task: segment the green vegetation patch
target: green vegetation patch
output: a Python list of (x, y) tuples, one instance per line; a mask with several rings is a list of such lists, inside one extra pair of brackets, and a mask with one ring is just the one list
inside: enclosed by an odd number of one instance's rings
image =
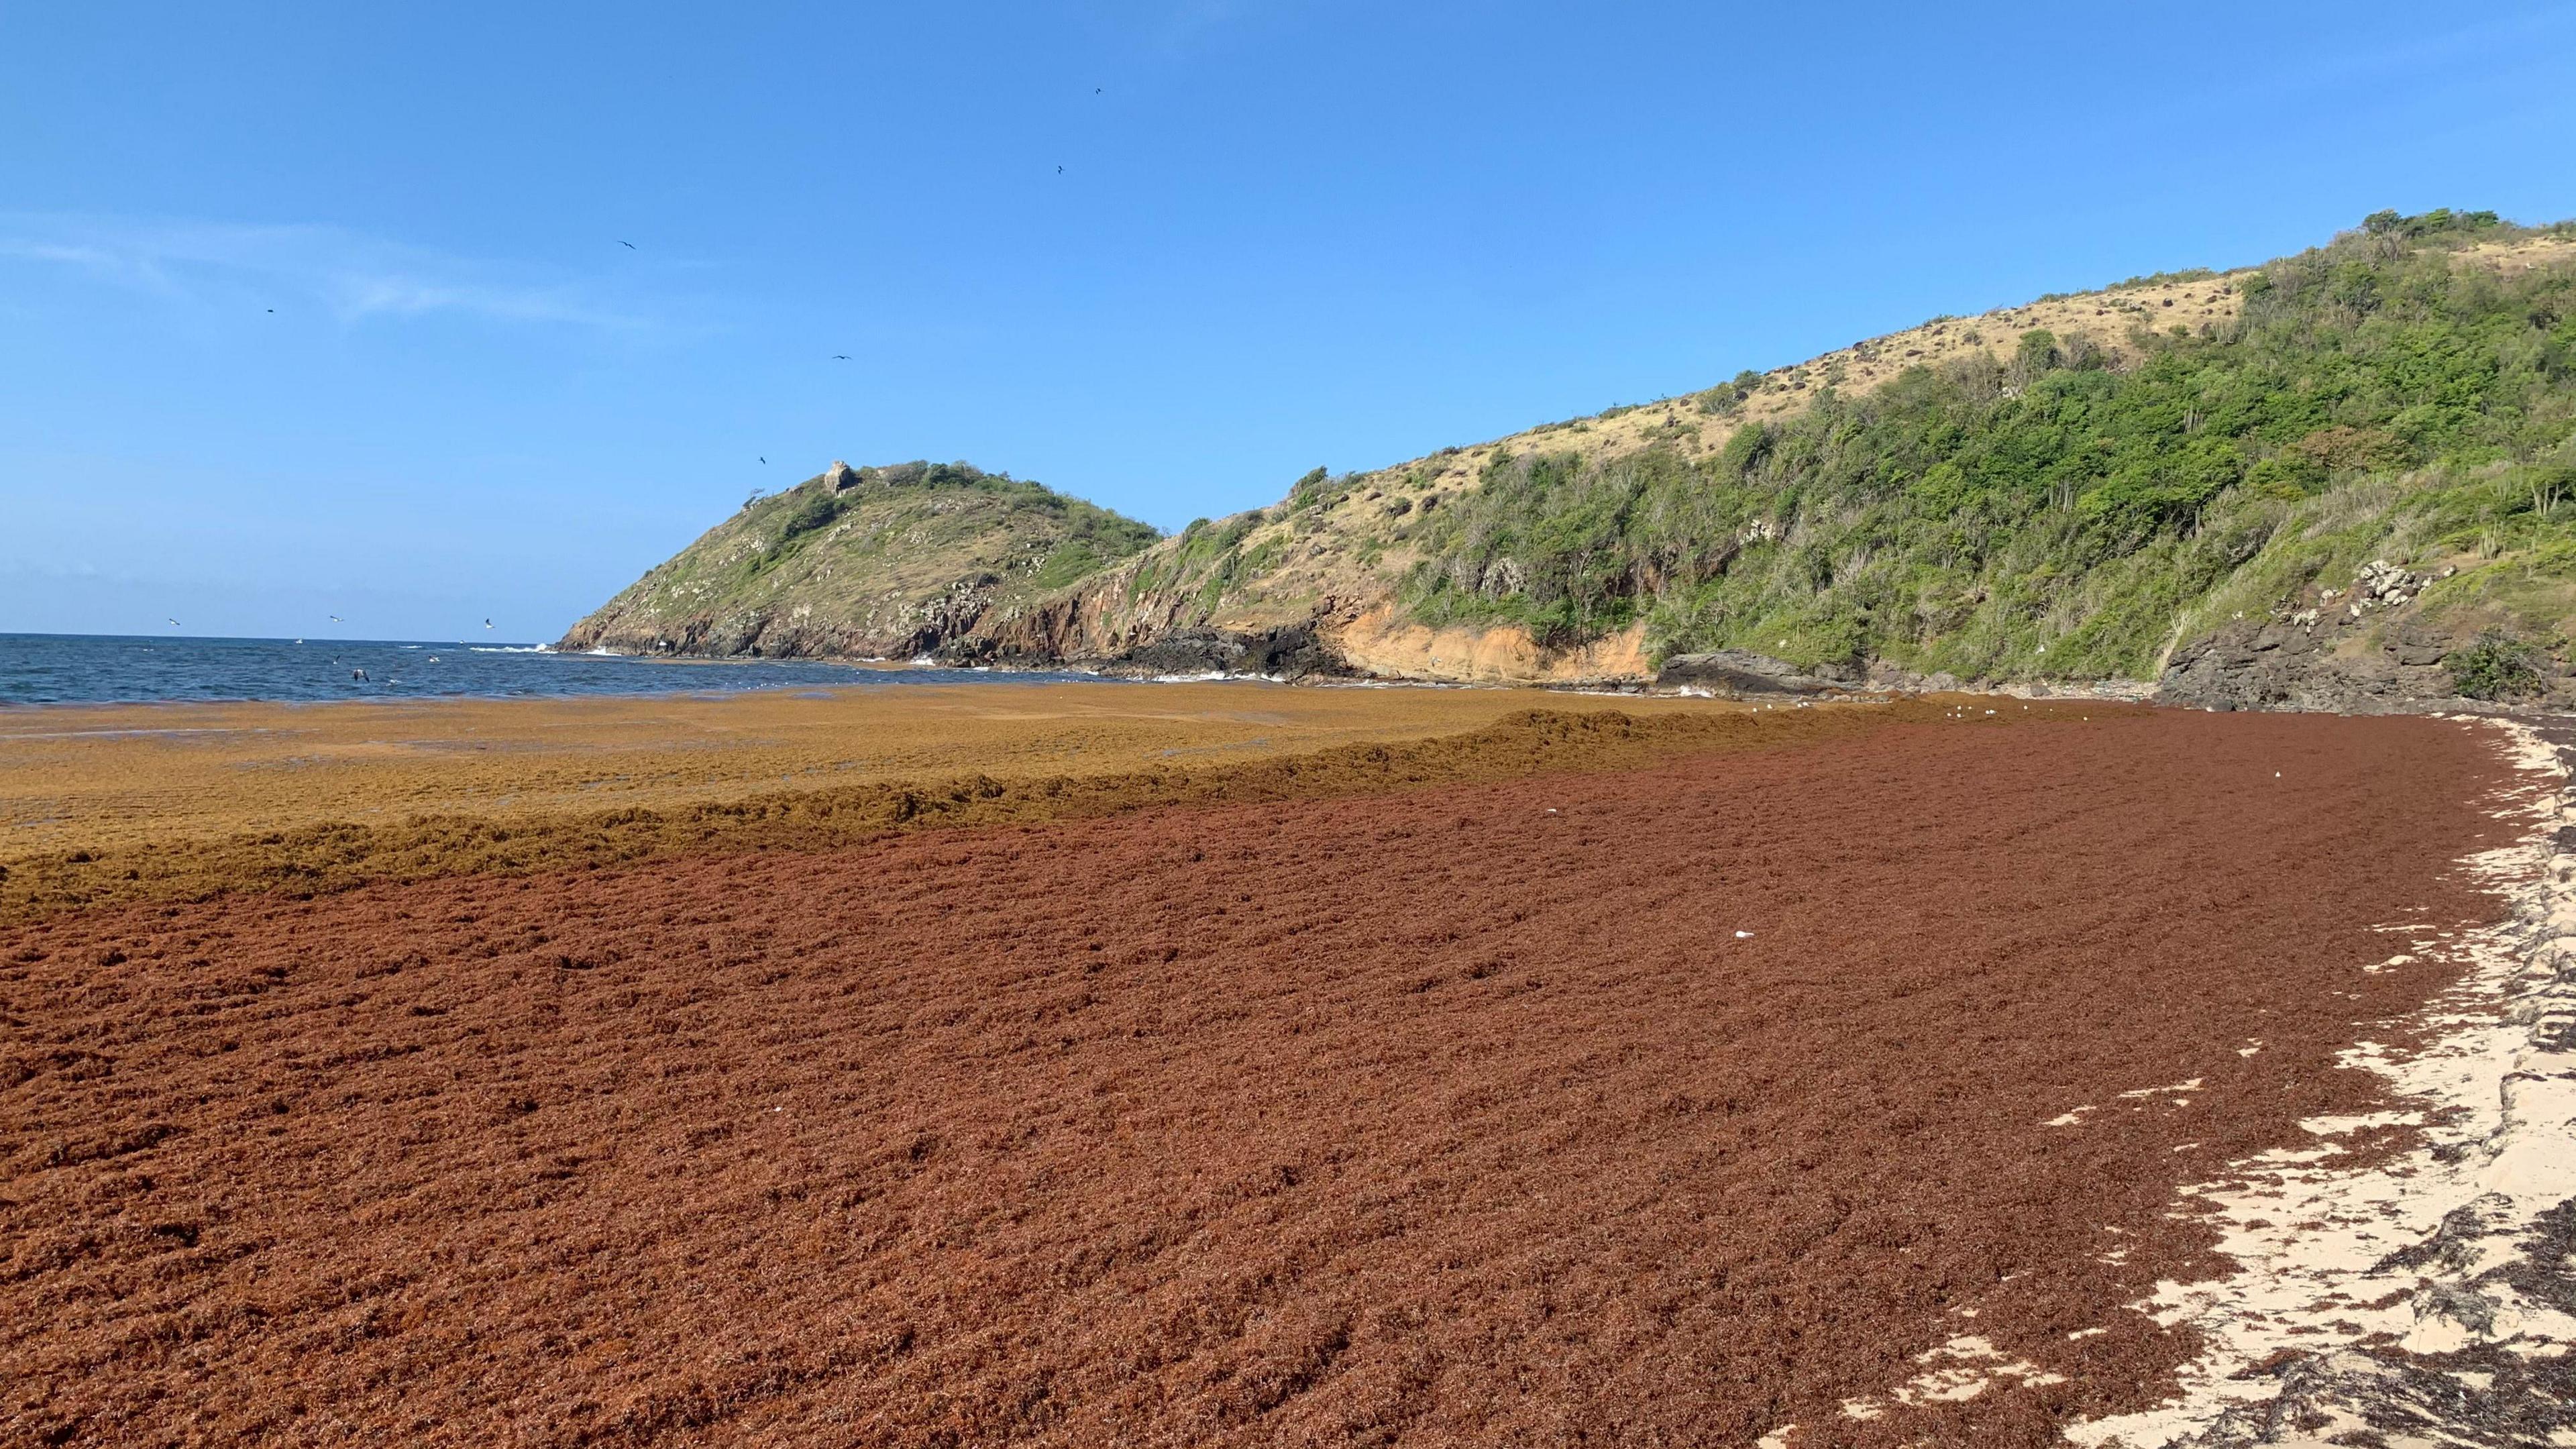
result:
[(2544, 686), (2543, 655), (2532, 646), (2500, 634), (2488, 633), (2466, 648), (2452, 652), (2444, 661), (2454, 691), (2464, 697), (2488, 701), (2507, 701), (2537, 696)]

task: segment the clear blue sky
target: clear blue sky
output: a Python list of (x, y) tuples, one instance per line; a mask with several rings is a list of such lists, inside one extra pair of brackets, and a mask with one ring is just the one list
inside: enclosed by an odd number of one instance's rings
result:
[(500, 637), (546, 638), (762, 488), (848, 460), (961, 459), (1051, 484), (1165, 526), (1272, 501), (1307, 467), (1363, 468), (1784, 362), (1897, 326), (2160, 269), (2250, 262), (2317, 242), (2376, 208), (2487, 207), (2528, 222), (2576, 212), (2576, 6), (2341, 3), (2135, 7), (1403, 4), (1224, 0), (918, 5), (92, 4), (0, 9), (0, 630), (169, 633), (453, 638), (493, 616)]

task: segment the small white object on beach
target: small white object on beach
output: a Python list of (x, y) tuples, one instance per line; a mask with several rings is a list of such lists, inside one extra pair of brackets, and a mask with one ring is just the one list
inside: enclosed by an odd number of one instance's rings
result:
[(1738, 930), (1734, 932), (1735, 939), (1750, 939), (1755, 933), (1745, 930)]

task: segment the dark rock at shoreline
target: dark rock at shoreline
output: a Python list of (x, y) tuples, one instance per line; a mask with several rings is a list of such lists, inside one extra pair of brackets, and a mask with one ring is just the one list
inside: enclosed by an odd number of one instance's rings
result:
[(1288, 678), (1349, 673), (1347, 666), (1323, 643), (1311, 625), (1299, 625), (1248, 633), (1202, 628), (1174, 630), (1104, 665), (1106, 672), (1153, 674), (1222, 674)]
[(1655, 681), (1660, 686), (1694, 686), (1736, 695), (1817, 695), (1850, 688), (1853, 681), (1828, 676), (1822, 671), (1810, 672), (1784, 660), (1750, 651), (1733, 649), (1675, 656), (1665, 662)]

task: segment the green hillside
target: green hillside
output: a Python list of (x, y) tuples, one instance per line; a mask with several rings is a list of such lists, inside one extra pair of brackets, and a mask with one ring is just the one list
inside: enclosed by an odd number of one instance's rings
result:
[(1973, 678), (2149, 676), (2177, 636), (2243, 609), (2270, 610), (2314, 581), (2343, 582), (2372, 557), (2465, 568), (2426, 595), (2425, 605), (2489, 605), (2509, 625), (2553, 641), (2566, 616), (2558, 584), (2576, 569), (2576, 273), (2563, 254), (2519, 269), (2462, 263), (2464, 248), (2546, 235), (2503, 226), (2489, 213), (2376, 216), (2360, 231), (2244, 276), (2239, 317), (2221, 328), (2132, 326), (2114, 340), (2027, 332), (1981, 354), (1910, 371), (1863, 397), (1826, 388), (1790, 417), (1735, 427), (1715, 454), (1693, 459), (1666, 445), (1591, 456), (1536, 448), (1494, 456), (1475, 490), (1437, 516), (1403, 585), (1404, 606), (1420, 620), (1507, 622), (1562, 644), (1641, 622), (1657, 655), (1739, 646), (1815, 665), (1876, 659)]
[(1152, 543), (1159, 535), (1149, 526), (1007, 474), (988, 474), (968, 465), (915, 463), (853, 469), (841, 464), (791, 489), (759, 497), (570, 629), (557, 648), (677, 654), (910, 658), (966, 631), (987, 611), (1071, 583)]
[(841, 471), (751, 506), (576, 627), (566, 644), (646, 651), (848, 654), (1282, 670), (1314, 668), (1433, 679), (1646, 681), (1674, 659), (1727, 650), (1762, 655), (1755, 672), (1841, 680), (2160, 681), (2169, 697), (2212, 703), (2357, 707), (2435, 697), (2567, 695), (2576, 566), (2576, 224), (2521, 228), (2483, 212), (2382, 213), (2324, 246), (2254, 268), (2162, 274), (1965, 318), (1938, 318), (1795, 365), (1362, 473), (1309, 472), (1274, 506), (1198, 523), (1171, 538), (1060, 495), (960, 466)]

